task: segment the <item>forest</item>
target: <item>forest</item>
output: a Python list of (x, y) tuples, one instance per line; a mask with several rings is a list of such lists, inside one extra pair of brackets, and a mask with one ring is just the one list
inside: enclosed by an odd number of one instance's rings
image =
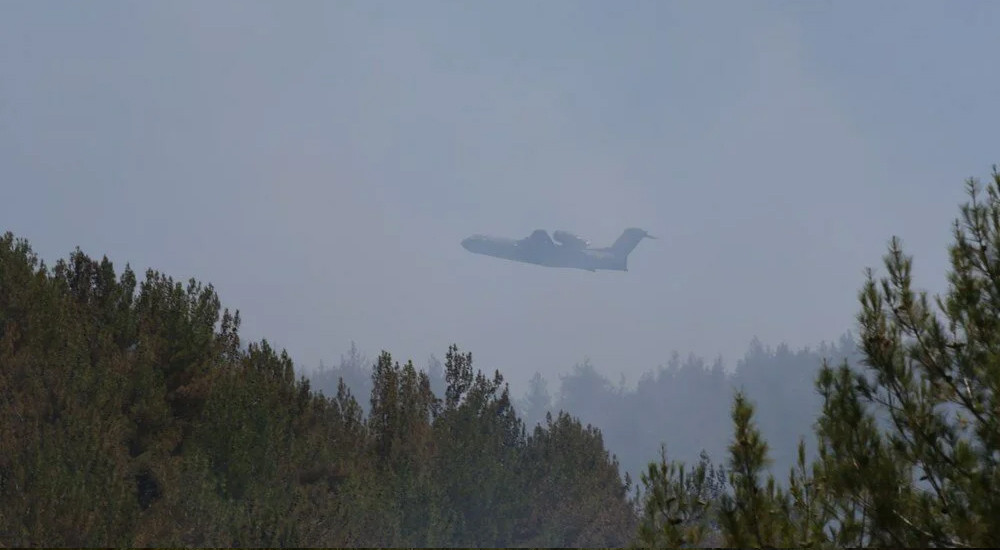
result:
[(1000, 237), (1000, 176), (995, 167), (987, 186), (971, 178), (953, 232), (948, 291), (937, 298), (917, 290), (900, 239), (892, 238), (881, 278), (870, 270), (859, 291), (858, 334), (814, 350), (769, 349), (756, 341), (734, 371), (679, 356), (645, 376), (636, 389), (616, 387), (585, 363), (562, 378), (555, 398), (539, 374), (524, 397), (513, 398), (502, 373), (478, 370), (470, 353), (453, 344), (424, 370), (383, 351), (369, 363), (355, 348), (339, 365), (308, 378), (298, 374), (290, 356), (266, 342), (241, 339), (239, 311), (223, 307), (213, 286), (148, 270), (140, 278), (129, 266), (117, 271), (109, 258), (94, 259), (78, 249), (49, 267), (24, 239), (7, 232), (0, 239), (0, 544), (7, 546), (313, 546), (616, 547), (707, 546), (994, 546), (1000, 542)]
[(25, 242), (8, 233), (0, 241), (0, 449), (0, 541), (11, 546), (614, 546), (628, 543), (636, 519), (616, 462), (607, 454), (599, 432), (562, 413), (529, 432), (517, 415), (501, 374), (474, 370), (471, 355), (451, 346), (446, 354), (444, 395), (433, 394), (426, 374), (384, 352), (374, 364), (367, 414), (343, 383), (331, 397), (312, 391), (308, 380), (295, 378), (292, 359), (266, 342), (241, 342), (239, 313), (223, 309), (213, 287), (191, 280), (185, 285), (151, 269), (140, 282), (128, 266), (117, 274), (109, 259), (95, 260), (78, 250), (48, 269)]
[[(514, 400), (516, 411), (529, 430), (537, 424), (544, 424), (546, 414), (568, 411), (583, 422), (600, 429), (608, 450), (616, 455), (624, 473), (637, 480), (651, 458), (659, 455), (661, 443), (670, 446), (672, 456), (684, 461), (699, 461), (703, 451), (709, 457), (724, 458), (730, 431), (730, 397), (741, 388), (757, 402), (757, 418), (762, 433), (773, 446), (770, 470), (784, 473), (795, 464), (798, 439), (809, 434), (823, 403), (813, 386), (824, 360), (859, 365), (860, 353), (855, 336), (848, 332), (832, 343), (821, 342), (817, 347), (793, 350), (783, 343), (771, 349), (755, 338), (733, 370), (726, 369), (720, 359), (710, 363), (692, 354), (683, 358), (675, 351), (664, 364), (641, 374), (636, 385), (616, 384), (586, 359), (558, 377), (558, 386), (536, 371), (524, 395)], [(354, 343), (337, 364), (304, 373), (316, 391), (335, 396), (341, 379), (355, 395), (368, 395), (371, 390), (371, 362)], [(446, 382), (441, 362), (432, 355), (425, 368), (433, 391), (442, 396)], [(815, 448), (811, 440), (807, 441), (807, 456), (814, 456)]]

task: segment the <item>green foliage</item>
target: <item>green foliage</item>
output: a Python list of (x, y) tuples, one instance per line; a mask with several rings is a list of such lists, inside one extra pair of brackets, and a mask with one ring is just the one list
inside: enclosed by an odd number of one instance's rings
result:
[(441, 493), (441, 499), (453, 509), (448, 518), (461, 544), (472, 546), (503, 546), (516, 538), (516, 525), (526, 503), (520, 490), (523, 471), (520, 467), (524, 448), (524, 429), (513, 408), (508, 389), (498, 371), (490, 378), (480, 371), (473, 373), (471, 354), (459, 352), (456, 346), (451, 346), (446, 354), (445, 371), (447, 385), (445, 406), (434, 424), (438, 458), (435, 468), (435, 482)]
[(630, 539), (635, 527), (634, 514), (627, 497), (631, 481), (621, 484), (617, 459), (606, 452), (600, 431), (591, 426), (585, 426), (564, 411), (554, 417), (547, 415), (544, 425), (538, 425), (526, 442), (524, 465), (528, 470), (524, 490), (527, 497), (524, 507), (530, 512), (522, 526), (526, 543), (535, 546), (607, 547), (621, 545)]
[(707, 454), (703, 452), (697, 465), (691, 471), (687, 471), (685, 463), (668, 460), (665, 445), (661, 450), (660, 462), (651, 462), (641, 478), (645, 493), (643, 512), (638, 531), (638, 544), (643, 547), (711, 546), (708, 539), (719, 530), (715, 520), (725, 481), (725, 470), (712, 464)]
[(731, 416), (735, 427), (733, 439), (729, 447), (729, 483), (733, 494), (723, 493), (721, 497), (720, 521), (728, 546), (744, 547), (787, 546), (792, 542), (789, 538), (787, 516), (784, 504), (784, 496), (776, 484), (774, 477), (769, 474), (763, 486), (760, 478), (768, 462), (768, 447), (753, 422), (754, 407), (740, 391), (736, 393)]
[(564, 415), (527, 438), (499, 371), (489, 377), (473, 369), (471, 355), (451, 346), (446, 357), (444, 402), (434, 394), (429, 375), (382, 352), (371, 371), (369, 414), (340, 379), (329, 397), (313, 391), (307, 379), (295, 380), (293, 360), (264, 340), (243, 345), (239, 339), (240, 314), (223, 310), (214, 289), (192, 280), (185, 285), (152, 270), (140, 284), (128, 267), (117, 277), (110, 260), (93, 261), (78, 250), (50, 270), (35, 257), (27, 243), (8, 234), (0, 238), (0, 542), (17, 546), (508, 546), (540, 541), (557, 546), (580, 543), (615, 546), (629, 541), (633, 521), (616, 460), (607, 455), (599, 432)]
[[(823, 365), (815, 384), (824, 406), (814, 426), (819, 456), (807, 465), (804, 442), (799, 445), (797, 465), (789, 473), (787, 493), (770, 477), (762, 483), (760, 477), (769, 450), (753, 423), (753, 408), (741, 392), (736, 395), (732, 415), (735, 431), (730, 447), (730, 474), (725, 492), (719, 498), (719, 520), (729, 546), (816, 546), (995, 547), (1000, 541), (1000, 391), (1000, 176), (995, 167), (984, 198), (979, 182), (968, 181), (969, 202), (961, 207), (961, 219), (955, 222), (948, 293), (932, 300), (912, 287), (912, 258), (904, 254), (899, 239), (893, 237), (884, 260), (888, 275), (877, 281), (870, 270), (859, 296), (863, 368)], [(689, 509), (675, 465), (665, 459), (649, 468), (654, 490), (648, 494), (640, 538), (647, 546), (685, 543), (692, 538), (678, 528), (659, 527), (658, 518), (672, 518), (680, 525)]]

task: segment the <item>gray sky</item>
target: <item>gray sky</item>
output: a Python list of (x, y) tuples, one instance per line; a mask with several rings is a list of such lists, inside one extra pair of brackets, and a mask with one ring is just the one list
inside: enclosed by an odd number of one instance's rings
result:
[[(586, 358), (612, 376), (637, 374), (667, 361), (672, 350), (722, 358), (730, 368), (755, 335), (768, 344), (812, 345), (854, 328), (864, 266), (879, 266), (889, 236), (898, 234), (915, 257), (920, 286), (943, 289), (947, 244), (966, 176), (987, 177), (991, 163), (999, 162), (1000, 83), (998, 2), (582, 2), (40, 2), (0, 2), (0, 228), (26, 238), (48, 262), (78, 246), (93, 255), (215, 284), (225, 305), (242, 310), (245, 338), (266, 337), (306, 367), (337, 360), (353, 340), (370, 356), (383, 348), (421, 363), (453, 342), (472, 352), (480, 368), (503, 370), (517, 387), (537, 369), (552, 377)], [(548, 269), (469, 254), (458, 243), (472, 232), (522, 237), (537, 228), (572, 230), (599, 244), (609, 243), (627, 226), (640, 226), (661, 239), (642, 242), (630, 257), (628, 273)]]

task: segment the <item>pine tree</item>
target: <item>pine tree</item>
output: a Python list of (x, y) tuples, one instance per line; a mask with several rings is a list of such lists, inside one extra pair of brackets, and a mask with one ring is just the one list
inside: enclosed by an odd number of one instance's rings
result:
[[(789, 473), (787, 492), (772, 477), (760, 482), (768, 448), (753, 423), (753, 409), (742, 393), (737, 393), (733, 408), (734, 438), (730, 446), (730, 474), (719, 516), (728, 544), (736, 546), (819, 546), (994, 547), (1000, 542), (1000, 372), (1000, 175), (995, 166), (984, 196), (979, 181), (967, 180), (970, 201), (961, 207), (961, 218), (954, 223), (948, 290), (944, 296), (929, 299), (926, 292), (914, 290), (912, 275), (913, 258), (905, 254), (899, 238), (892, 238), (884, 262), (888, 275), (877, 280), (870, 270), (859, 294), (862, 366), (823, 364), (816, 381), (823, 408), (815, 424), (818, 457), (808, 465), (803, 441), (798, 448), (798, 463)], [(648, 545), (681, 544), (687, 540), (679, 529), (656, 526), (657, 517), (682, 523), (685, 511), (674, 467), (664, 460), (649, 467), (655, 490), (648, 494), (640, 541)]]
[(861, 341), (867, 367), (864, 372), (853, 372), (845, 366), (823, 369), (819, 384), (827, 405), (820, 423), (823, 480), (831, 492), (841, 532), (851, 530), (850, 540), (855, 543), (933, 546), (994, 546), (1000, 542), (1000, 398), (1000, 176), (995, 167), (984, 198), (981, 184), (972, 178), (966, 182), (970, 201), (961, 207), (961, 219), (954, 223), (948, 292), (932, 301), (912, 286), (912, 258), (904, 254), (899, 238), (893, 238), (884, 261), (888, 274), (877, 282), (870, 271), (861, 294)]

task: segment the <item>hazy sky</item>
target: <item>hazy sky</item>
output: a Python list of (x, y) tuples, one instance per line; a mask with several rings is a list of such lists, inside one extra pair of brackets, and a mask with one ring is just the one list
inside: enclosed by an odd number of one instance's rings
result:
[[(942, 289), (949, 232), (968, 176), (986, 177), (1000, 158), (999, 2), (652, 2), (566, 1), (506, 2), (54, 2), (5, 0), (0, 5), (0, 227), (26, 238), (49, 263), (79, 246), (91, 255), (215, 284), (225, 305), (242, 310), (245, 338), (266, 337), (307, 368), (336, 361), (353, 340), (370, 356), (384, 348), (421, 364), (453, 342), (472, 352), (480, 369), (500, 369), (519, 385), (537, 369), (552, 377), (586, 358), (611, 376), (637, 374), (667, 361), (672, 350), (735, 362), (755, 335), (768, 344), (813, 345), (854, 328), (864, 267), (880, 265), (888, 237), (898, 233), (915, 259), (921, 287)], [(458, 243), (473, 232), (522, 237), (537, 228), (570, 230), (607, 245), (628, 226), (640, 226), (661, 239), (642, 242), (629, 258), (629, 273), (549, 269), (471, 254)]]

